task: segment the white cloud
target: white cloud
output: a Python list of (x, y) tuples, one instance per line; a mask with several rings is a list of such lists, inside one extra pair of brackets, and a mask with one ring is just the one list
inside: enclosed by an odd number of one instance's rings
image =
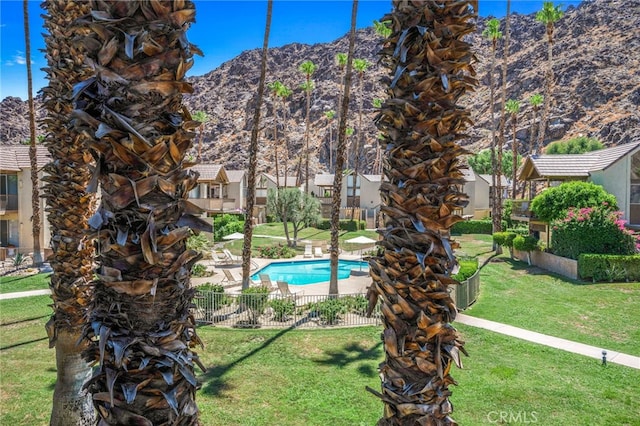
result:
[[(16, 52), (11, 59), (5, 61), (5, 65), (8, 66), (21, 65), (25, 65), (26, 63), (26, 59), (23, 52), (21, 51), (16, 51)], [(32, 59), (31, 63), (34, 64), (34, 62)]]

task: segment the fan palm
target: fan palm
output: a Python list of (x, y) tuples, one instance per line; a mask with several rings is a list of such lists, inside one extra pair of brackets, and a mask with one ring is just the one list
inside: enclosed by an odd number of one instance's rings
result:
[(193, 349), (200, 341), (195, 332), (195, 322), (190, 310), (194, 293), (189, 283), (191, 266), (201, 257), (198, 252), (186, 248), (186, 241), (193, 229), (211, 231), (210, 225), (195, 216), (203, 212), (187, 200), (188, 192), (197, 184), (197, 175), (183, 169), (186, 152), (191, 148), (198, 125), (182, 103), (182, 94), (192, 92), (192, 86), (184, 81), (185, 74), (193, 64), (192, 54), (201, 52), (186, 39), (186, 31), (195, 18), (194, 2), (150, 2), (140, 1), (93, 1), (91, 13), (79, 22), (86, 36), (77, 41), (86, 49), (86, 62), (93, 70), (93, 75), (75, 84), (72, 90), (76, 107), (72, 114), (76, 125), (89, 140), (88, 146), (96, 162), (95, 175), (101, 187), (101, 204), (89, 221), (96, 243), (98, 264), (90, 320), (84, 334), (93, 341), (83, 355), (87, 360), (98, 365), (93, 377), (86, 385), (90, 391), (100, 419), (98, 424), (154, 424), (197, 425), (199, 416), (194, 394), (198, 386), (194, 372), (194, 364), (202, 365)]
[(457, 244), (448, 239), (448, 229), (462, 218), (452, 213), (468, 204), (467, 196), (457, 189), (464, 183), (460, 160), (464, 151), (457, 142), (465, 137), (464, 130), (471, 124), (470, 113), (458, 104), (460, 97), (475, 86), (471, 47), (463, 38), (475, 30), (473, 20), (476, 16), (477, 2), (438, 0), (427, 2), (410, 2), (394, 0), (392, 12), (382, 19), (393, 22), (388, 45), (381, 52), (381, 63), (391, 71), (386, 80), (387, 98), (376, 118), (376, 124), (384, 136), (386, 158), (381, 193), (385, 226), (381, 230), (380, 253), (369, 261), (373, 283), (369, 291), (369, 310), (380, 300), (383, 315), (385, 360), (380, 366), (382, 393), (369, 389), (381, 398), (384, 404), (384, 414), (378, 425), (453, 425), (449, 386), (456, 383), (449, 373), (453, 364), (460, 366), (460, 353), (463, 344), (451, 324), (456, 315), (456, 308), (448, 292), (448, 285), (458, 283), (451, 277), (457, 264), (453, 251)]
[[(494, 112), (495, 105), (494, 84), (494, 79), (496, 55), (497, 42), (502, 36), (500, 29), (500, 20), (493, 18), (487, 22), (487, 25), (483, 32), (483, 36), (489, 39), (492, 43), (491, 56), (491, 62), (489, 75), (490, 97), (490, 110), (489, 114), (491, 129), (491, 141), (490, 145), (492, 162), (492, 184), (491, 188), (492, 202), (492, 212), (493, 233), (501, 231), (501, 193), (500, 188), (501, 180), (502, 146), (496, 146), (496, 130)], [(494, 244), (494, 248), (498, 253), (500, 250), (500, 246)]]
[[(253, 208), (255, 200), (256, 174), (258, 143), (258, 137), (260, 126), (260, 122), (261, 108), (265, 85), (269, 36), (271, 24), (273, 1), (268, 0), (267, 7), (266, 23), (263, 42), (260, 77), (257, 95), (256, 108), (254, 112), (253, 123), (249, 153), (249, 165), (247, 185), (247, 217), (245, 221), (244, 230), (244, 240), (242, 258), (242, 269), (243, 273), (242, 284), (242, 290), (249, 288), (250, 284), (251, 254), (251, 246), (253, 226)], [(286, 176), (285, 178), (285, 187), (286, 185)]]
[(356, 203), (356, 194), (358, 177), (360, 162), (360, 151), (364, 144), (363, 138), (364, 136), (364, 131), (362, 123), (362, 117), (364, 101), (364, 76), (366, 71), (370, 64), (366, 59), (356, 58), (353, 62), (353, 67), (358, 75), (360, 86), (360, 102), (358, 114), (358, 137), (354, 146), (354, 175), (352, 198), (351, 220), (353, 221), (355, 217)]
[(512, 128), (513, 133), (512, 146), (512, 196), (515, 200), (516, 196), (517, 169), (518, 155), (518, 150), (516, 134), (517, 126), (517, 116), (520, 110), (520, 102), (513, 99), (511, 99), (506, 102), (505, 107), (506, 111), (510, 114), (511, 118)]
[[(347, 147), (347, 116), (349, 108), (350, 96), (350, 89), (352, 77), (353, 57), (355, 48), (356, 26), (358, 4), (358, 0), (353, 0), (352, 4), (351, 25), (349, 35), (349, 44), (348, 53), (344, 57), (344, 77), (342, 95), (339, 107), (338, 139), (336, 153), (336, 159), (333, 188), (331, 208), (330, 251), (330, 274), (329, 295), (338, 295), (338, 286), (339, 226), (339, 222), (343, 173)], [(338, 54), (339, 65), (342, 66), (342, 59), (344, 54)]]
[(548, 54), (547, 69), (545, 75), (545, 83), (544, 104), (539, 128), (537, 144), (539, 148), (538, 152), (541, 152), (543, 146), (547, 123), (550, 111), (552, 89), (554, 76), (553, 69), (553, 36), (555, 27), (555, 23), (563, 17), (563, 13), (560, 6), (554, 6), (553, 1), (545, 1), (541, 10), (536, 15), (536, 20), (545, 25), (547, 38)]
[(329, 145), (328, 152), (329, 156), (328, 163), (328, 168), (330, 173), (333, 172), (333, 136), (332, 134), (333, 120), (335, 117), (335, 110), (329, 110), (324, 112), (325, 118), (327, 119), (329, 132)]
[(273, 150), (274, 162), (276, 178), (276, 186), (279, 190), (280, 184), (278, 154), (278, 143), (279, 145), (277, 129), (278, 127), (278, 122), (277, 105), (278, 93), (282, 84), (280, 81), (275, 81), (267, 84), (267, 86), (274, 98), (273, 107), (273, 121), (274, 125), (273, 142)]
[(313, 81), (311, 79), (311, 75), (316, 71), (317, 67), (312, 61), (306, 60), (300, 64), (299, 69), (305, 76), (305, 82), (302, 83), (300, 87), (305, 91), (306, 95), (305, 133), (305, 192), (309, 194), (309, 149), (310, 127), (310, 113), (311, 93), (314, 87)]
[(196, 111), (192, 114), (192, 118), (196, 121), (200, 123), (198, 130), (199, 131), (198, 138), (198, 147), (196, 160), (199, 162), (201, 159), (201, 155), (203, 142), (204, 126), (209, 120), (208, 114), (204, 111), (198, 110), (200, 111)]
[[(47, 30), (45, 54), (48, 66), (45, 70), (50, 84), (42, 90), (43, 102), (47, 115), (43, 123), (45, 130), (44, 144), (47, 148), (53, 161), (46, 165), (43, 190), (50, 226), (53, 255), (48, 259), (54, 271), (49, 281), (53, 302), (53, 314), (47, 326), (51, 346), (56, 348), (56, 371), (57, 375), (50, 422), (52, 426), (95, 424), (95, 414), (89, 393), (81, 388), (91, 376), (91, 367), (82, 359), (81, 354), (88, 344), (87, 340), (81, 339), (83, 326), (87, 319), (88, 308), (92, 295), (93, 263), (93, 246), (86, 242), (87, 221), (95, 209), (96, 195), (86, 192), (91, 176), (88, 164), (92, 157), (86, 154), (83, 136), (68, 125), (73, 107), (71, 100), (72, 84), (90, 77), (92, 71), (83, 65), (84, 53), (80, 46), (68, 42), (83, 35), (78, 26), (73, 25), (74, 21), (90, 12), (90, 5), (86, 2), (70, 3), (65, 0), (47, 0), (41, 5), (46, 11), (43, 24)], [(69, 59), (61, 62), (60, 57)]]

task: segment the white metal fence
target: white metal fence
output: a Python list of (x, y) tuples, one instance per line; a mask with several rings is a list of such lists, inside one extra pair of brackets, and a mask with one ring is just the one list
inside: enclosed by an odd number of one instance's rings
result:
[(243, 328), (270, 327), (275, 328), (300, 327), (319, 327), (373, 325), (381, 325), (381, 315), (379, 305), (376, 306), (370, 317), (366, 315), (368, 300), (363, 294), (340, 295), (336, 297), (331, 297), (327, 295), (303, 295), (285, 296), (278, 294), (230, 294), (199, 290), (194, 298), (194, 316), (198, 324), (210, 324), (221, 326)]

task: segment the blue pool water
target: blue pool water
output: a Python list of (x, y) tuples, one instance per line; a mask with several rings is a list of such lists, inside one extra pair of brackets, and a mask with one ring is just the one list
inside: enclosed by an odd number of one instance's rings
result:
[[(267, 274), (273, 282), (278, 281), (285, 281), (291, 284), (298, 285), (313, 284), (321, 282), (326, 282), (330, 280), (330, 260), (326, 259), (322, 260), (280, 262), (272, 263), (261, 269), (251, 276), (251, 280), (260, 281), (259, 274)], [(338, 279), (343, 279), (348, 278), (352, 269), (358, 270), (367, 271), (369, 266), (367, 262), (345, 260), (339, 260), (338, 269)]]

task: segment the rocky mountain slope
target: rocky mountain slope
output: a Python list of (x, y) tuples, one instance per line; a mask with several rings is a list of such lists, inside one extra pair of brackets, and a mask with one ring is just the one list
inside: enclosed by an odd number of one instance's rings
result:
[[(596, 137), (610, 147), (640, 139), (640, 3), (636, 0), (595, 0), (583, 2), (578, 8), (570, 8), (556, 26), (554, 52), (555, 91), (546, 142), (581, 135)], [(210, 118), (204, 127), (203, 158), (232, 168), (245, 168), (259, 74), (260, 49), (243, 53), (203, 76), (189, 78), (194, 86), (194, 93), (184, 98), (191, 111), (204, 110)], [(279, 139), (285, 130), (293, 152), (289, 164), (290, 170), (301, 152), (304, 140), (305, 94), (299, 87), (305, 78), (297, 69), (304, 60), (312, 60), (318, 67), (313, 77), (315, 85), (311, 105), (312, 171), (326, 171), (329, 157), (329, 123), (324, 114), (329, 109), (337, 110), (340, 74), (334, 60), (336, 53), (348, 51), (347, 35), (331, 43), (311, 45), (295, 44), (269, 49), (268, 82), (280, 80), (294, 90), (288, 101), (286, 126), (280, 124), (278, 131)], [(511, 56), (508, 72), (507, 96), (522, 101), (517, 137), (522, 150), (527, 150), (532, 111), (526, 101), (534, 93), (543, 93), (547, 50), (544, 27), (531, 15), (513, 14), (511, 18)], [(359, 107), (363, 105), (363, 136), (368, 152), (367, 170), (371, 170), (377, 131), (373, 123), (374, 114), (373, 99), (384, 98), (384, 89), (379, 80), (387, 71), (377, 65), (376, 53), (381, 40), (371, 28), (358, 31), (355, 57), (367, 59), (372, 64), (364, 76), (362, 92), (359, 79), (354, 75), (350, 108), (350, 126), (356, 128), (352, 140), (357, 137), (357, 119)], [(464, 142), (473, 153), (488, 146), (490, 127), (488, 112), (489, 91), (487, 86), (491, 44), (480, 36), (487, 20), (479, 19), (477, 32), (469, 38), (476, 48), (478, 89), (464, 101), (472, 109), (475, 124)], [(17, 143), (28, 138), (27, 105), (19, 99), (6, 97), (0, 104), (3, 120), (0, 136), (1, 143)], [(275, 106), (280, 107), (269, 93), (265, 98), (262, 112), (259, 169), (273, 172), (272, 149)], [(509, 149), (511, 136), (509, 130), (505, 149)], [(502, 45), (498, 49), (498, 58), (501, 65)]]

